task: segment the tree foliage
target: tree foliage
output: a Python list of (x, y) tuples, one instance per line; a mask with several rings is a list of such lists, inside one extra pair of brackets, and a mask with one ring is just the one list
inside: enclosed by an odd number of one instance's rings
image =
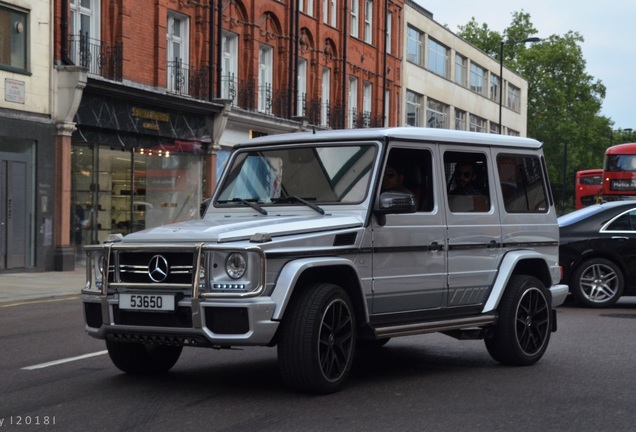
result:
[(573, 31), (560, 35), (543, 35), (541, 41), (536, 43), (522, 43), (526, 38), (539, 36), (541, 32), (532, 25), (530, 14), (521, 11), (512, 13), (512, 23), (501, 33), (490, 30), (486, 24), (478, 24), (474, 18), (464, 26), (460, 26), (458, 35), (498, 60), (503, 41), (503, 63), (509, 69), (518, 73), (528, 81), (528, 135), (543, 142), (549, 173), (557, 200), (572, 202), (575, 171), (602, 167), (604, 151), (612, 142), (612, 120), (600, 114), (606, 90), (602, 82), (586, 72), (586, 64), (580, 44), (584, 42), (582, 35)]

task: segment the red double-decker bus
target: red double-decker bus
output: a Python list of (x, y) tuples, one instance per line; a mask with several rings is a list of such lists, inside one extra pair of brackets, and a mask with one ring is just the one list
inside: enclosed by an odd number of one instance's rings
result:
[(609, 147), (605, 153), (603, 172), (602, 191), (604, 201), (610, 201), (636, 198), (636, 143), (627, 143)]
[(576, 173), (575, 200), (575, 208), (578, 209), (598, 202), (602, 192), (601, 186), (603, 177), (603, 169), (591, 169), (589, 170), (581, 170)]

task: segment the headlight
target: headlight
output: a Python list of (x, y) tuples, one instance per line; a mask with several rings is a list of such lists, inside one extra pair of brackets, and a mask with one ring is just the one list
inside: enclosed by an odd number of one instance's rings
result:
[(230, 278), (235, 279), (240, 279), (245, 273), (247, 269), (247, 263), (245, 258), (242, 253), (234, 252), (230, 254), (226, 260), (226, 273)]

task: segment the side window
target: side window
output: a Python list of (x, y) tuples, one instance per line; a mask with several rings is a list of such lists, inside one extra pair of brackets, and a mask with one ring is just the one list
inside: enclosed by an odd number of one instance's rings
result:
[(615, 219), (604, 231), (632, 231), (636, 230), (636, 210), (624, 214)]
[(543, 213), (548, 211), (548, 203), (547, 196), (540, 159), (536, 156), (526, 155), (510, 155), (500, 154), (497, 158), (497, 166), (505, 210), (509, 213)]
[(381, 187), (381, 192), (390, 191), (413, 193), (415, 199), (417, 212), (429, 212), (433, 210), (434, 206), (432, 166), (432, 160), (431, 153), (427, 150), (423, 150), (396, 148), (391, 148), (384, 170)]
[(487, 212), (490, 208), (490, 189), (488, 184), (487, 163), (486, 156), (482, 153), (460, 152), (451, 152), (444, 153), (444, 165), (446, 185), (448, 193), (448, 201), (449, 209), (453, 212)]

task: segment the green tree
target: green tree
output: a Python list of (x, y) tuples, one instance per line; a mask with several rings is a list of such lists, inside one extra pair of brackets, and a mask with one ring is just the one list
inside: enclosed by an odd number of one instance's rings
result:
[(564, 35), (543, 36), (541, 42), (530, 44), (520, 43), (525, 39), (538, 36), (540, 32), (534, 28), (529, 14), (522, 11), (512, 13), (512, 22), (501, 34), (488, 28), (486, 24), (479, 25), (474, 18), (467, 24), (459, 27), (458, 35), (498, 60), (502, 41), (504, 45), (503, 63), (509, 69), (518, 73), (528, 81), (528, 135), (544, 143), (546, 159), (555, 197), (561, 205), (572, 208), (575, 171), (602, 167), (604, 151), (612, 141), (612, 121), (600, 113), (607, 89), (602, 83), (586, 72), (586, 64), (580, 45), (585, 40), (579, 33), (570, 31)]

